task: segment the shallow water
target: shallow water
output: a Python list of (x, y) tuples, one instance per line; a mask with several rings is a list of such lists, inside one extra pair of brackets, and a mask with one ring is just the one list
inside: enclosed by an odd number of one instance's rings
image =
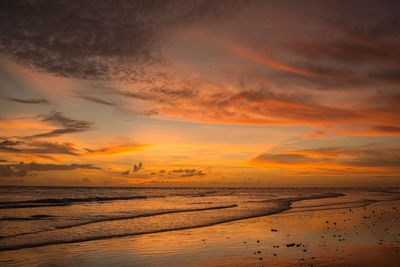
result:
[(208, 226), (226, 222), (274, 214), (343, 208), (361, 207), (377, 201), (398, 199), (400, 195), (398, 191), (392, 189), (378, 188), (359, 189), (339, 188), (269, 188), (255, 189), (241, 188), (237, 189), (223, 188), (106, 188), (75, 187), (0, 187), (0, 251), (43, 246), (53, 244), (73, 243), (133, 235), (138, 235)]

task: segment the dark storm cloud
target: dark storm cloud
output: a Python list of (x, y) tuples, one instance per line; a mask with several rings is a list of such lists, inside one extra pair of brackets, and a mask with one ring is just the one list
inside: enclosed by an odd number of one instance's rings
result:
[(48, 100), (44, 99), (22, 99), (12, 98), (8, 98), (8, 100), (19, 103), (28, 104), (50, 104), (50, 102)]
[(22, 162), (18, 164), (10, 164), (0, 165), (0, 177), (4, 177), (17, 176), (22, 177), (27, 176), (30, 172), (37, 171), (66, 171), (70, 170), (83, 169), (100, 170), (102, 169), (91, 164), (71, 164), (67, 165), (55, 164), (41, 164), (33, 162), (26, 164)]
[(14, 59), (35, 69), (67, 77), (110, 80), (115, 79), (142, 80), (146, 78), (146, 66), (163, 60), (159, 48), (169, 28), (174, 26), (187, 25), (204, 20), (223, 18), (230, 14), (231, 10), (242, 6), (245, 1), (237, 0), (223, 0), (219, 1), (207, 0), (188, 1), (184, 0), (139, 0), (132, 1), (118, 0), (98, 0), (78, 1), (71, 0), (59, 1), (46, 0), (36, 1), (23, 1), (5, 0), (0, 2), (0, 50)]
[(72, 119), (65, 117), (61, 112), (53, 112), (46, 116), (42, 116), (42, 122), (49, 122), (62, 127), (62, 128), (58, 129), (48, 132), (34, 135), (29, 137), (30, 138), (54, 137), (64, 134), (81, 132), (91, 130), (93, 129), (93, 123), (85, 121)]

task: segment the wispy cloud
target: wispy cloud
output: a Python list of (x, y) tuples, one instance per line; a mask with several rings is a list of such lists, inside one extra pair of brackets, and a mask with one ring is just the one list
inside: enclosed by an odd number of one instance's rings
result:
[(312, 149), (298, 150), (282, 153), (264, 153), (255, 157), (250, 160), (250, 165), (257, 166), (269, 169), (290, 170), (291, 174), (299, 172), (300, 173), (306, 172), (309, 174), (318, 175), (323, 171), (329, 170), (331, 173), (338, 172), (347, 173), (347, 175), (356, 175), (357, 172), (368, 173), (368, 169), (373, 174), (380, 173), (384, 173), (392, 175), (396, 175), (400, 169), (400, 148), (397, 144), (393, 146), (376, 144), (371, 144), (366, 146), (356, 147), (327, 147)]
[(98, 104), (109, 106), (118, 106), (118, 104), (114, 102), (109, 101), (95, 97), (84, 95), (80, 95), (76, 97), (78, 97), (85, 100)]
[(19, 103), (28, 104), (50, 104), (50, 102), (46, 99), (24, 99), (12, 98), (8, 98), (8, 100)]
[(172, 169), (174, 170), (170, 170), (168, 174), (171, 175), (179, 175), (179, 177), (183, 177), (183, 178), (187, 177), (202, 176), (207, 175), (202, 170), (190, 169)]
[(74, 133), (92, 130), (93, 128), (93, 123), (91, 122), (81, 120), (77, 120), (66, 117), (60, 112), (53, 112), (46, 116), (42, 116), (41, 119), (42, 122), (47, 122), (52, 123), (58, 126), (60, 126), (63, 128), (56, 129), (49, 132), (44, 133), (36, 134), (32, 136), (29, 136), (29, 138), (37, 138), (52, 137), (59, 136), (65, 134)]
[(7, 152), (21, 154), (56, 154), (75, 155), (79, 155), (78, 151), (73, 144), (69, 143), (57, 143), (32, 141), (28, 141), (23, 139), (24, 140), (18, 141), (5, 140), (0, 143), (0, 152)]
[(151, 146), (148, 144), (132, 144), (130, 145), (118, 145), (100, 148), (96, 149), (92, 149), (86, 148), (87, 153), (85, 154), (90, 155), (113, 155), (131, 153), (141, 151), (146, 147)]

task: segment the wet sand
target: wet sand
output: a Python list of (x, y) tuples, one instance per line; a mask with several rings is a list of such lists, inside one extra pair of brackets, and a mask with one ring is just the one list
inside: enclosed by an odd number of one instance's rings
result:
[(349, 208), (337, 208), (315, 211), (300, 211), (292, 210), (279, 214), (221, 224), (207, 227), (145, 235), (116, 238), (70, 244), (55, 245), (0, 252), (0, 265), (5, 266), (160, 266), (400, 266), (400, 201), (381, 201), (363, 207)]

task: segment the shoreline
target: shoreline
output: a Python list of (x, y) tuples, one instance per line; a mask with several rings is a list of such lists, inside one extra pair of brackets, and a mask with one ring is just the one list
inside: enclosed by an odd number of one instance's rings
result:
[[(396, 266), (400, 261), (400, 227), (397, 223), (400, 217), (400, 201), (376, 202), (364, 207), (329, 210), (307, 211), (296, 213), (282, 213), (261, 217), (225, 223), (206, 227), (122, 237), (68, 244), (60, 244), (0, 252), (0, 263), (8, 258), (15, 261), (23, 255), (31, 255), (33, 261), (50, 264), (57, 259), (64, 266), (77, 266), (76, 258), (83, 260), (79, 265), (84, 266), (103, 266), (114, 264), (121, 266), (135, 265), (140, 266), (264, 266), (263, 264), (279, 266), (291, 266), (295, 265), (308, 266), (343, 266), (352, 265), (376, 266), (377, 259), (385, 263), (385, 266)], [(286, 247), (294, 242), (294, 246)]]
[[(7, 251), (18, 250), (28, 248), (47, 247), (45, 246), (68, 244), (86, 242), (109, 239), (152, 234), (174, 231), (179, 231), (213, 226), (215, 225), (250, 219), (270, 216), (284, 213), (292, 209), (292, 204), (301, 201), (325, 199), (343, 197), (347, 195), (340, 193), (326, 193), (318, 195), (304, 197), (281, 199), (275, 199), (268, 201), (272, 203), (277, 201), (278, 205), (277, 210), (272, 211), (269, 213), (265, 213), (261, 215), (248, 216), (235, 219), (230, 219), (222, 221), (194, 226), (183, 227), (171, 229), (165, 229), (154, 231), (135, 233), (130, 233), (119, 235), (102, 236), (66, 241), (58, 241), (43, 243), (18, 246), (0, 247), (0, 252)], [(112, 219), (107, 221), (133, 219), (145, 217), (154, 216), (192, 211), (197, 211), (219, 209), (237, 207), (236, 203), (235, 205), (220, 207), (212, 207), (205, 209), (195, 209), (183, 211), (175, 211), (163, 212), (152, 214), (134, 216)], [(57, 227), (55, 230), (62, 229), (66, 229), (105, 221), (93, 221), (91, 222), (83, 223), (66, 227)], [(28, 235), (33, 233), (25, 233), (16, 236)], [(49, 232), (54, 231), (54, 230), (49, 230)], [(34, 232), (39, 234), (40, 232)], [(2, 237), (1, 239), (8, 237)], [(47, 231), (40, 231), (43, 232)]]
[[(243, 218), (234, 219), (201, 225), (184, 227), (172, 229), (166, 229), (155, 231), (106, 236), (99, 236), (94, 238), (80, 239), (68, 241), (52, 242), (37, 244), (32, 244), (25, 246), (14, 246), (0, 248), (0, 253), (4, 251), (15, 251), (23, 249), (36, 248), (58, 245), (79, 243), (95, 241), (122, 238), (135, 236), (148, 235), (169, 232), (182, 231), (186, 230), (210, 227), (223, 224), (248, 220), (258, 218), (268, 217), (270, 216), (309, 212), (335, 210), (350, 208), (358, 208), (365, 207), (377, 202), (398, 201), (400, 199), (386, 200), (366, 200), (366, 203), (353, 202), (337, 203), (328, 204), (328, 206), (337, 206), (341, 204), (360, 204), (357, 206), (353, 206), (341, 207), (343, 206), (329, 208), (323, 205), (305, 206), (300, 208), (311, 208), (313, 209), (300, 210), (296, 210), (296, 207), (292, 207), (293, 204), (297, 202), (318, 200), (322, 199), (343, 197), (347, 194), (337, 193), (328, 193), (320, 195), (312, 196), (303, 197), (305, 198), (279, 199), (271, 200), (271, 202), (284, 201), (279, 203), (281, 207), (279, 209), (266, 214), (251, 216)], [(132, 219), (156, 215), (161, 215), (175, 213), (180, 213), (185, 211), (170, 211), (161, 213), (143, 215), (112, 219), (110, 220), (123, 220)], [(55, 229), (65, 229), (104, 221), (94, 221), (65, 227), (60, 227)], [(237, 205), (233, 205), (225, 207), (212, 207), (206, 209), (219, 209), (233, 207)], [(206, 210), (204, 209), (193, 209), (191, 211)], [(19, 235), (27, 235), (33, 233), (25, 233)], [(55, 230), (49, 230), (50, 232)]]

